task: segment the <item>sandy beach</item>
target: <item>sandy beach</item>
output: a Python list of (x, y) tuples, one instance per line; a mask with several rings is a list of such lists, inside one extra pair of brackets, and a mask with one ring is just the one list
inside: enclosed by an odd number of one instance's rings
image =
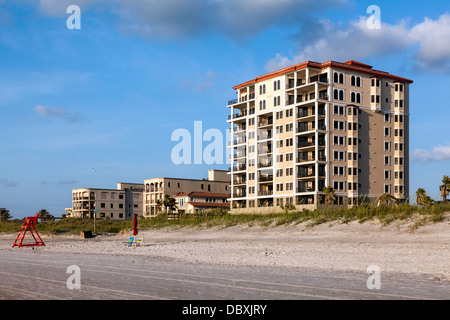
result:
[(432, 279), (440, 281), (450, 281), (450, 215), (446, 214), (444, 222), (423, 226), (413, 232), (409, 229), (410, 222), (395, 222), (385, 227), (375, 222), (339, 224), (323, 224), (311, 227), (306, 224), (283, 226), (251, 226), (243, 225), (224, 228), (195, 229), (191, 228), (178, 229), (165, 229), (140, 231), (138, 236), (144, 236), (144, 245), (140, 247), (125, 245), (130, 234), (108, 235), (100, 235), (90, 239), (82, 239), (78, 236), (57, 235), (59, 236), (42, 235), (46, 247), (29, 248), (11, 248), (16, 234), (0, 234), (0, 254), (6, 256), (11, 250), (16, 251), (69, 255), (84, 254), (101, 255), (125, 255), (160, 258), (180, 262), (229, 266), (241, 266), (302, 267), (341, 271), (365, 271), (370, 265), (377, 265), (384, 271), (427, 275)]

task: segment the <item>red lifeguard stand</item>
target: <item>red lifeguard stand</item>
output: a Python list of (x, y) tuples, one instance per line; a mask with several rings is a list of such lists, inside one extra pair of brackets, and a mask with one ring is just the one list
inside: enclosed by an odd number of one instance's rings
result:
[[(43, 242), (35, 228), (35, 226), (38, 220), (39, 216), (37, 213), (34, 217), (29, 217), (25, 218), (25, 221), (22, 226), (18, 234), (12, 247), (19, 246), (17, 247), (30, 246), (45, 246), (44, 242)], [(35, 241), (35, 243), (25, 244), (22, 243), (26, 233), (29, 230)], [(37, 237), (39, 239), (36, 239), (36, 235)]]

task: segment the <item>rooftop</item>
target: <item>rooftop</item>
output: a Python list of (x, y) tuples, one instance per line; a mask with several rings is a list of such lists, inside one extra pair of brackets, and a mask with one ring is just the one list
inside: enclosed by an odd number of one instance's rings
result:
[(307, 61), (288, 67), (275, 71), (268, 73), (233, 87), (235, 90), (251, 84), (270, 79), (286, 73), (310, 67), (321, 69), (325, 69), (330, 67), (356, 71), (363, 73), (369, 74), (373, 76), (379, 76), (389, 78), (391, 79), (408, 83), (413, 83), (413, 81), (405, 78), (390, 74), (387, 72), (376, 70), (370, 65), (365, 64), (354, 60), (350, 60), (345, 62), (327, 61), (329, 62), (320, 63), (312, 61)]

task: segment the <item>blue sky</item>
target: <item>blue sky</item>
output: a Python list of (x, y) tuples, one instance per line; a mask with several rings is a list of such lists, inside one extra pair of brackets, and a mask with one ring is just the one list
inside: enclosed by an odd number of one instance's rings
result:
[[(170, 152), (176, 143), (171, 141), (172, 132), (181, 127), (193, 132), (195, 120), (203, 120), (203, 131), (213, 127), (226, 133), (227, 101), (235, 97), (233, 86), (270, 71), (306, 60), (322, 62), (330, 60), (345, 61), (352, 59), (371, 64), (374, 68), (415, 80), (411, 90), (410, 152), (410, 189), (425, 188), (432, 197), (438, 198), (438, 186), (444, 174), (450, 174), (450, 141), (448, 130), (450, 111), (446, 97), (450, 81), (450, 4), (442, 1), (405, 1), (255, 0), (169, 0), (163, 1), (145, 0), (0, 0), (0, 192), (0, 207), (7, 207), (14, 217), (30, 216), (42, 208), (59, 217), (71, 203), (71, 190), (80, 187), (114, 188), (118, 181), (143, 183), (143, 179), (162, 176), (205, 178), (209, 168), (227, 169), (228, 165), (173, 165)], [(374, 3), (381, 9), (381, 30), (367, 29), (367, 8)], [(74, 4), (81, 8), (81, 29), (69, 30), (65, 23), (70, 16), (65, 9)]]

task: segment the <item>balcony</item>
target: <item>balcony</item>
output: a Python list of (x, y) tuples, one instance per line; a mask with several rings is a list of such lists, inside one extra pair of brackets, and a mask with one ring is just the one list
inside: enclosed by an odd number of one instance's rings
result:
[(255, 93), (251, 93), (249, 94), (243, 95), (239, 98), (233, 99), (228, 101), (228, 106), (239, 103), (242, 103), (251, 100), (255, 99)]
[(259, 162), (258, 165), (259, 168), (265, 168), (272, 167), (273, 164), (272, 161), (269, 161), (265, 162)]
[(258, 178), (259, 182), (273, 182), (273, 175), (260, 175), (262, 176), (258, 176), (260, 177)]
[(233, 180), (233, 184), (236, 185), (245, 185), (247, 182), (248, 181), (244, 178), (237, 178)]
[(246, 197), (247, 195), (246, 191), (237, 191), (239, 192), (234, 192), (232, 195), (233, 198), (237, 198)]
[(228, 141), (228, 146), (231, 146), (233, 143), (233, 145), (237, 145), (246, 143), (246, 138), (245, 136), (240, 138), (239, 138), (232, 141)]
[(259, 121), (258, 124), (258, 128), (270, 126), (274, 125), (273, 124), (273, 119), (271, 118), (267, 120), (265, 120)]
[(241, 112), (236, 114), (230, 115), (228, 116), (228, 120), (241, 118), (247, 116), (247, 110), (242, 110)]
[(261, 190), (263, 191), (258, 191), (258, 196), (264, 196), (273, 195), (273, 190)]
[(229, 171), (235, 172), (238, 171), (242, 171), (246, 170), (246, 164), (239, 164), (235, 166), (229, 168)]

